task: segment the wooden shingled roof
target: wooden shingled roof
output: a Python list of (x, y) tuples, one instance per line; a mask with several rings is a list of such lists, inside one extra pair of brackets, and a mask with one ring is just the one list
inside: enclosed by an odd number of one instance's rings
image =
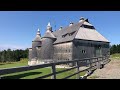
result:
[(75, 39), (90, 40), (97, 41), (110, 42), (108, 40), (95, 30), (95, 28), (92, 29), (81, 27), (83, 25), (93, 26), (93, 25), (89, 23), (88, 19), (86, 19), (82, 21), (74, 24), (70, 26), (68, 26), (64, 28), (60, 29), (62, 30), (57, 30), (51, 33), (57, 38), (56, 41), (55, 40), (54, 44), (61, 43), (74, 40)]
[(40, 30), (38, 29), (35, 39), (32, 41), (41, 41), (41, 39)]

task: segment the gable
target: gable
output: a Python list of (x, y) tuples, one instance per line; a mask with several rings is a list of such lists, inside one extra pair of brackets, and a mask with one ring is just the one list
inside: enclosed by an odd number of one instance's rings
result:
[(88, 40), (98, 41), (109, 42), (108, 40), (99, 33), (94, 29), (91, 29), (80, 27), (77, 34), (76, 33), (75, 39), (79, 39)]

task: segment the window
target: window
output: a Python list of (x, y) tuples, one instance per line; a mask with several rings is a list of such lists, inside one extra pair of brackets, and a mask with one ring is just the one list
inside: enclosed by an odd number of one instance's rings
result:
[(91, 29), (95, 29), (94, 26), (84, 25), (84, 24), (80, 26), (82, 27)]
[(91, 47), (93, 47), (93, 44), (91, 42)]
[(84, 50), (82, 50), (82, 53), (85, 54), (87, 52)]
[(62, 39), (63, 38), (66, 36), (62, 35)]
[(63, 35), (62, 34), (62, 38), (66, 37), (67, 35), (71, 36), (77, 31), (72, 31), (74, 32), (67, 33)]
[(71, 36), (77, 31), (72, 31), (74, 32), (69, 33), (69, 36)]
[(66, 37), (68, 33), (63, 35), (62, 34), (62, 38)]
[(105, 48), (109, 48), (109, 44), (104, 44), (103, 47)]

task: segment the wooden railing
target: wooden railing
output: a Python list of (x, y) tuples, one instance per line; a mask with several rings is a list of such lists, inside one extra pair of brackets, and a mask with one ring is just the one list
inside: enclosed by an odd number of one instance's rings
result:
[[(51, 79), (57, 79), (56, 76), (58, 74), (63, 73), (69, 71), (73, 69), (76, 69), (76, 72), (75, 73), (70, 75), (63, 78), (61, 79), (67, 79), (75, 75), (76, 75), (76, 79), (82, 79), (90, 75), (92, 71), (96, 70), (98, 68), (100, 69), (102, 67), (110, 61), (109, 56), (104, 56), (106, 57), (102, 57), (86, 58), (81, 60), (65, 61), (55, 62), (43, 64), (30, 66), (26, 66), (11, 68), (4, 69), (0, 69), (0, 75), (4, 75), (13, 73), (26, 71), (31, 70), (44, 68), (49, 67), (51, 68), (51, 73), (50, 73), (46, 75), (35, 78), (36, 79), (43, 79), (51, 76)], [(60, 65), (63, 64), (61, 65), (65, 64), (69, 64), (70, 63), (74, 63), (74, 66), (70, 67), (72, 68), (67, 68), (61, 71), (56, 71), (56, 65)], [(86, 72), (86, 74), (84, 76), (80, 76), (81, 71), (82, 72)], [(82, 66), (86, 67), (84, 70), (80, 70), (80, 69)], [(1, 78), (2, 80), (2, 77)]]

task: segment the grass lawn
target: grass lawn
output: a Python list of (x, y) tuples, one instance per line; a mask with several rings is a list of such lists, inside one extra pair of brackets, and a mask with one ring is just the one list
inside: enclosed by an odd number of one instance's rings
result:
[[(41, 68), (43, 69), (38, 69), (27, 71), (10, 74), (5, 75), (1, 75), (6, 77), (3, 78), (8, 79), (33, 79), (37, 77), (45, 75), (51, 73), (51, 69), (49, 68)], [(0, 69), (5, 68), (17, 67), (22, 66), (27, 66), (27, 60), (23, 60), (18, 62), (4, 63), (0, 63)], [(75, 71), (75, 69), (71, 70), (63, 73), (57, 74), (56, 78), (57, 76), (57, 79), (60, 79), (70, 75), (71, 73), (72, 75)], [(71, 79), (75, 79), (76, 77), (76, 75), (75, 75), (70, 78)], [(59, 68), (59, 70), (57, 67), (57, 71), (63, 70), (63, 68)], [(84, 75), (86, 73), (84, 72), (82, 73), (80, 73), (80, 75)], [(52, 77), (49, 77), (45, 79), (49, 79)]]
[(115, 53), (117, 54), (112, 54), (110, 57), (110, 58), (115, 59), (120, 59), (120, 53)]

